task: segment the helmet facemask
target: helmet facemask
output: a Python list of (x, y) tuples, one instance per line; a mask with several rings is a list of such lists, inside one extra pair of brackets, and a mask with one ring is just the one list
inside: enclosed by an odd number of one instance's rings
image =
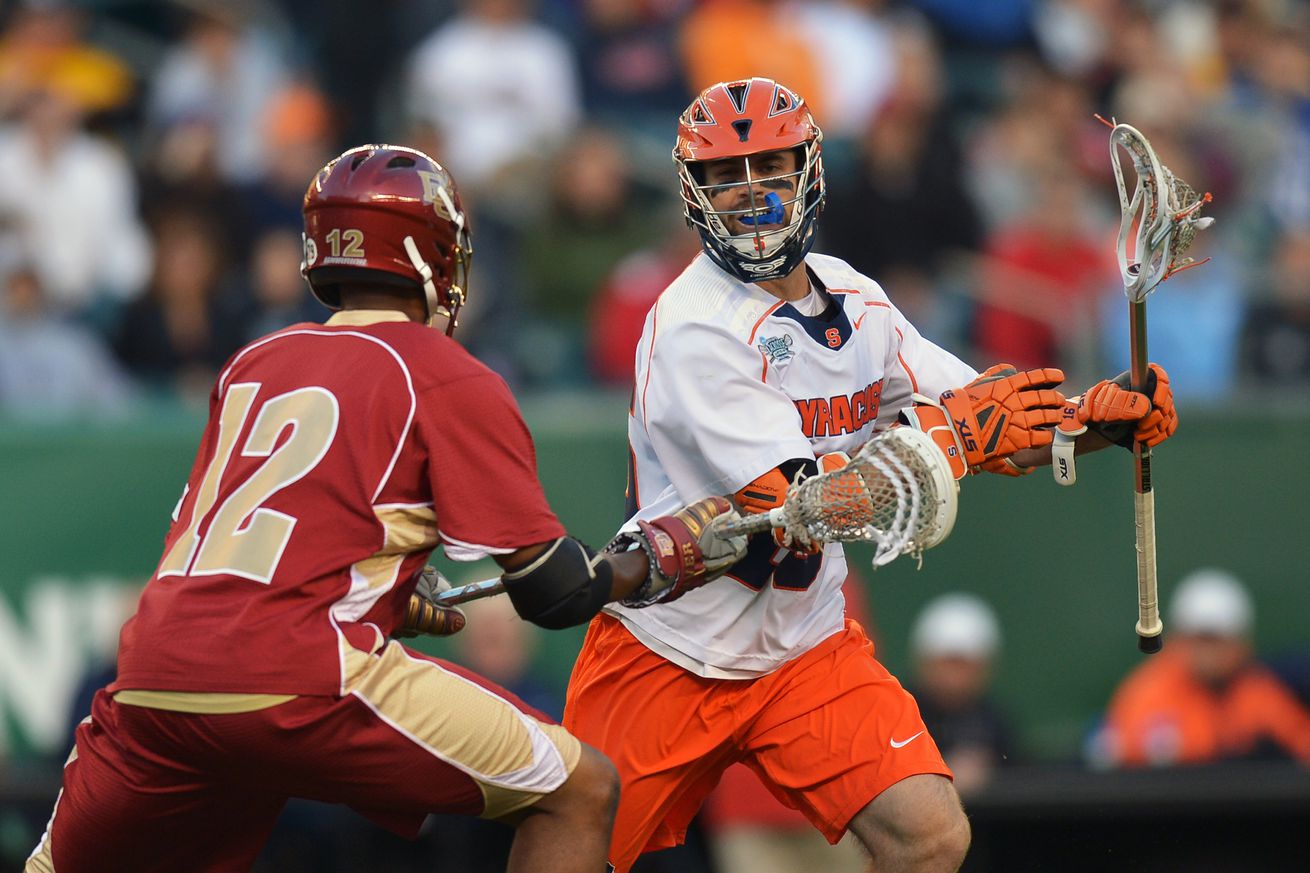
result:
[(422, 256), (412, 236), (406, 236), (403, 241), (405, 251), (420, 277), (425, 300), (428, 326), (436, 328), (439, 317), (446, 319), (445, 334), (451, 337), (458, 324), (459, 311), (467, 301), (468, 276), (472, 257), (471, 239), (466, 227), (463, 214), (452, 209), (452, 213), (458, 216), (456, 239), (450, 259), (451, 267), (450, 281), (444, 292), (438, 291), (432, 267)]
[[(744, 173), (742, 178), (723, 183), (705, 183), (704, 162), (686, 160), (676, 156), (687, 221), (699, 233), (707, 253), (720, 267), (742, 281), (755, 282), (781, 278), (794, 270), (813, 244), (815, 222), (824, 199), (825, 188), (820, 136), (793, 148), (798, 158), (798, 170), (766, 177), (754, 177), (750, 162), (751, 155), (742, 156)], [(715, 209), (712, 196), (720, 191), (745, 186), (750, 202), (743, 207)], [(753, 223), (753, 231), (734, 233), (729, 229), (728, 219), (733, 217), (750, 227)]]

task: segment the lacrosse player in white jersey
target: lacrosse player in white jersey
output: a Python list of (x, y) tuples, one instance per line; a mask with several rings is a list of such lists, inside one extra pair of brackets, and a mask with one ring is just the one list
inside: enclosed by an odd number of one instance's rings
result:
[[(681, 115), (674, 154), (687, 216), (705, 249), (666, 290), (648, 315), (638, 350), (630, 420), (630, 520), (652, 518), (707, 495), (733, 494), (747, 512), (776, 508), (796, 479), (840, 465), (877, 431), (899, 425), (926, 430), (946, 454), (956, 478), (982, 470), (1017, 475), (1049, 459), (1053, 427), (1061, 426), (1085, 449), (1138, 439), (1155, 444), (1170, 436), (1176, 424), (1167, 378), (1157, 367), (1149, 398), (1107, 380), (1071, 403), (1057, 390), (1064, 373), (998, 365), (982, 374), (919, 335), (875, 282), (836, 258), (809, 253), (825, 194), (820, 132), (801, 96), (772, 80), (757, 78), (710, 86)], [(644, 852), (679, 844), (693, 815), (726, 767), (741, 760), (783, 801), (800, 810), (833, 844), (852, 829), (881, 871), (954, 872), (967, 852), (970, 831), (946, 767), (911, 697), (878, 661), (861, 626), (845, 617), (840, 587), (847, 571), (840, 543), (809, 552), (777, 533), (757, 535), (724, 581), (694, 591), (676, 602), (637, 609), (612, 604), (593, 620), (570, 683), (564, 724), (615, 762), (624, 785), (609, 860), (622, 873)]]

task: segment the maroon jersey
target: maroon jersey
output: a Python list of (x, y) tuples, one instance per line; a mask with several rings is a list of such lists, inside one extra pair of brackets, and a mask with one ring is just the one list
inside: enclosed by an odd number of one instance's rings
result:
[(531, 437), (504, 382), (448, 337), (395, 313), (353, 312), (336, 314), (326, 325), (301, 324), (257, 340), (239, 351), (220, 375), (211, 397), (210, 419), (156, 571), (144, 590), (137, 614), (123, 627), (115, 689), (292, 694), (341, 694), (347, 654), (376, 651), (399, 625), (419, 571), (438, 544), (456, 561), (504, 553), (565, 535), (541, 492)]

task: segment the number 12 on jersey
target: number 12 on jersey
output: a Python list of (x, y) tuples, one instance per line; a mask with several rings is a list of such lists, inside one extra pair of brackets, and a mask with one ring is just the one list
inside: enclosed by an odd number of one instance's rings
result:
[[(186, 527), (161, 561), (156, 577), (175, 576), (232, 575), (269, 585), (297, 521), (295, 517), (262, 506), (276, 493), (304, 477), (323, 459), (336, 436), (340, 408), (334, 394), (321, 387), (302, 388), (268, 399), (260, 407), (239, 454), (244, 458), (267, 458), (237, 482), (227, 481), (235, 486), (214, 511), (234, 450), (254, 405), (262, 383), (236, 383), (227, 390), (219, 416), (218, 435), (213, 457), (203, 474)], [(292, 433), (278, 446), (279, 439), (288, 426)], [(210, 521), (202, 536), (201, 529), (207, 517)]]

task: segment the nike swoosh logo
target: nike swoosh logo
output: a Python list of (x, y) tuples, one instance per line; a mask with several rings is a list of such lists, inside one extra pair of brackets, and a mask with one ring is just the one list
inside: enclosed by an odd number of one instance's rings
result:
[(902, 741), (898, 741), (894, 739), (889, 740), (891, 747), (898, 749), (908, 744), (916, 739), (925, 732), (921, 731)]
[(867, 314), (868, 313), (864, 313), (859, 316), (854, 322), (854, 327), (857, 331), (860, 327), (862, 322)]

